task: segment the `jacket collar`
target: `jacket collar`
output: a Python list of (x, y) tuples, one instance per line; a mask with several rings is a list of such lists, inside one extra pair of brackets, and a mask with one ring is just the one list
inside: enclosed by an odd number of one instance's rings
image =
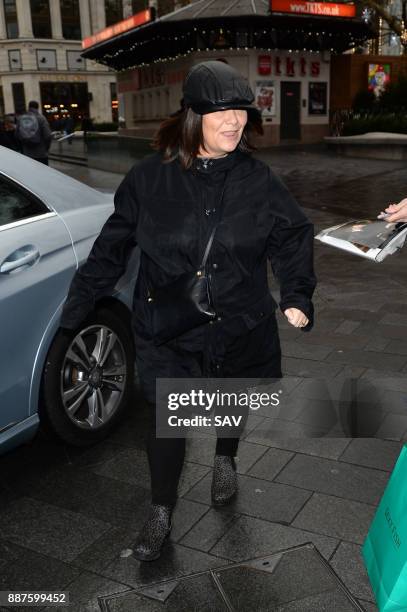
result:
[(214, 158), (196, 157), (193, 162), (192, 168), (206, 175), (211, 174), (215, 172), (222, 172), (226, 170), (231, 169), (236, 162), (239, 153), (237, 149), (223, 157), (218, 158)]

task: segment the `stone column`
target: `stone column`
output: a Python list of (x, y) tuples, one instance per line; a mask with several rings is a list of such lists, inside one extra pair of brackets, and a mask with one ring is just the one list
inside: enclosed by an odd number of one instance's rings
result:
[(105, 8), (104, 2), (100, 0), (90, 0), (91, 14), (92, 29), (92, 33), (98, 32), (106, 27), (106, 23)]
[(6, 39), (7, 37), (7, 33), (5, 19), (4, 6), (4, 2), (0, 2), (0, 39)]
[(62, 28), (62, 21), (61, 17), (60, 4), (59, 0), (49, 0), (50, 13), (51, 25), (52, 37), (55, 39), (63, 39)]
[(123, 18), (125, 19), (129, 17), (133, 14), (132, 3), (132, 1), (130, 0), (123, 0)]
[(33, 33), (31, 15), (30, 3), (25, 0), (16, 0), (17, 15), (19, 32), (19, 38), (33, 38)]
[(81, 35), (82, 39), (91, 35), (92, 34), (91, 19), (89, 0), (80, 0), (79, 4), (80, 12)]

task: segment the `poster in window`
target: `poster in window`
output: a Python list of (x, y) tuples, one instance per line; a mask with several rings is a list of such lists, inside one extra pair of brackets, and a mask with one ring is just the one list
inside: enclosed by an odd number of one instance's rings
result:
[(368, 89), (373, 92), (378, 97), (390, 82), (390, 64), (369, 64), (368, 71)]
[(256, 81), (255, 98), (255, 103), (258, 108), (261, 112), (262, 117), (268, 117), (276, 115), (275, 98), (275, 90), (274, 81)]
[(309, 115), (327, 115), (327, 82), (309, 82)]

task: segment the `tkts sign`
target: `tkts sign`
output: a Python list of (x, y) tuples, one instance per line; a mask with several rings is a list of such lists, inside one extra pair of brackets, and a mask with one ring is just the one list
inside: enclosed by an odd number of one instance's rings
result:
[(264, 76), (269, 75), (294, 77), (297, 76), (308, 76), (317, 77), (320, 75), (321, 65), (319, 61), (310, 61), (308, 62), (306, 58), (302, 57), (297, 58), (266, 55), (260, 55), (258, 58), (258, 74)]
[(335, 18), (356, 18), (356, 4), (348, 4), (325, 2), (318, 2), (303, 0), (270, 0), (270, 8), (272, 12), (296, 14), (301, 14), (330, 17)]

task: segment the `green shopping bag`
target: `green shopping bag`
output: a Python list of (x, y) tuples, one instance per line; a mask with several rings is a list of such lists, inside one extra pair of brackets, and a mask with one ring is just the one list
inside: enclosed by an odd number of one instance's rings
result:
[(362, 553), (370, 580), (380, 612), (407, 612), (407, 446), (404, 446), (398, 459), (390, 478), (372, 523), (362, 549)]

